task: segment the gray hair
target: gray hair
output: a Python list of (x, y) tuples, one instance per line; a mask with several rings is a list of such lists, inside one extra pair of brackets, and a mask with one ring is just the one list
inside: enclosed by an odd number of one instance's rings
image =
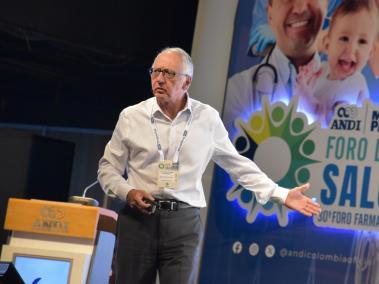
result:
[(190, 76), (191, 78), (193, 75), (193, 64), (191, 56), (184, 50), (182, 48), (176, 47), (166, 47), (159, 52), (157, 56), (161, 54), (162, 53), (168, 52), (172, 52), (175, 53), (181, 57), (185, 67), (184, 73)]

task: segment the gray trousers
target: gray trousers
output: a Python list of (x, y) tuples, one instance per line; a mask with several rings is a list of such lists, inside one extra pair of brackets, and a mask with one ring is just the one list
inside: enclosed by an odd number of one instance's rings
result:
[(155, 283), (158, 271), (161, 284), (193, 284), (196, 277), (200, 254), (200, 245), (203, 232), (203, 226), (200, 217), (200, 209), (191, 207), (187, 208), (181, 208), (177, 211), (172, 211), (158, 210), (155, 214), (151, 215), (144, 214), (126, 205), (119, 213), (118, 222), (117, 244), (116, 253), (116, 284), (150, 284)]

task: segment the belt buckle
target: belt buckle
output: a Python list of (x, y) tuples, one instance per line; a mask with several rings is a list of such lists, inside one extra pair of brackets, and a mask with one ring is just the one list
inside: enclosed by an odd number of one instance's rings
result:
[(177, 211), (178, 207), (178, 203), (176, 201), (170, 200), (159, 200), (158, 202), (160, 211), (161, 210), (176, 211)]
[(177, 211), (179, 206), (178, 202), (176, 201), (171, 201), (170, 204), (170, 210), (173, 211)]

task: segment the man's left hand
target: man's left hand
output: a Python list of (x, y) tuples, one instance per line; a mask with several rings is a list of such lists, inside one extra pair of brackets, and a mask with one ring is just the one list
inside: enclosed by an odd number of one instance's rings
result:
[(297, 211), (306, 216), (310, 216), (319, 214), (321, 211), (320, 205), (318, 203), (314, 202), (308, 197), (304, 195), (304, 192), (310, 187), (309, 183), (308, 183), (297, 187), (296, 187), (289, 191), (289, 193), (285, 201), (284, 205), (285, 205), (289, 208)]

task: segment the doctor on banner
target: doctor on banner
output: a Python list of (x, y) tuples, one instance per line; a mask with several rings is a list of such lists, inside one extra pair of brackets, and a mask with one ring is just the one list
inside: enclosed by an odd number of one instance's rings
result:
[(224, 121), (228, 130), (234, 128), (234, 120), (242, 113), (249, 111), (257, 110), (260, 105), (263, 96), (269, 96), (269, 102), (283, 101), (287, 102), (291, 99), (294, 90), (297, 74), (300, 66), (311, 64), (313, 69), (320, 69), (320, 59), (317, 49), (317, 39), (327, 12), (328, 0), (299, 0), (293, 1), (269, 0), (267, 10), (268, 21), (276, 39), (276, 45), (263, 60), (261, 64), (250, 68), (231, 77), (228, 81), (226, 95), (224, 115)]

